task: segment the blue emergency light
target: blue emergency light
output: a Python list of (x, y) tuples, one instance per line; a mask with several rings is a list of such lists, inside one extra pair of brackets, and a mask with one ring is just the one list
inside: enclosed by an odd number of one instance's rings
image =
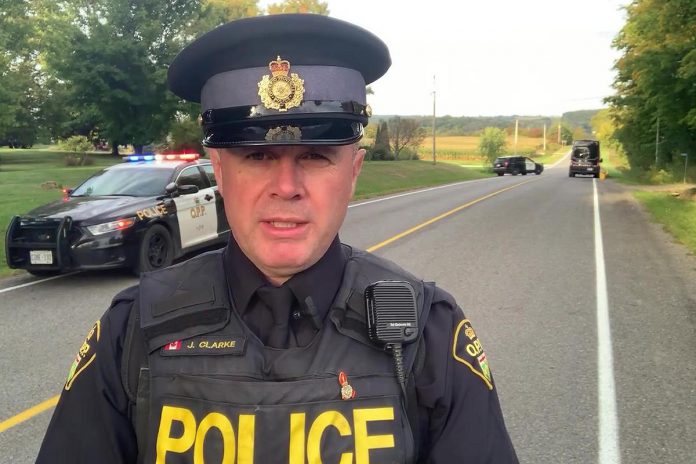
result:
[(130, 155), (125, 158), (125, 162), (153, 161), (191, 161), (198, 160), (201, 156), (197, 153), (166, 154), (149, 154), (134, 155)]

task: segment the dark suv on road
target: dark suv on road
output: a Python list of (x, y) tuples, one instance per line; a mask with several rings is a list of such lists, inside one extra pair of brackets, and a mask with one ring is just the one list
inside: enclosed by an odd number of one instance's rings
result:
[(600, 145), (599, 141), (593, 140), (577, 140), (573, 142), (571, 153), (571, 159), (569, 169), (569, 177), (574, 177), (577, 175), (591, 175), (598, 179), (601, 169), (600, 164), (602, 160), (600, 156)]
[(506, 173), (513, 175), (532, 173), (539, 175), (544, 169), (543, 164), (537, 163), (528, 157), (520, 156), (509, 156), (505, 157), (500, 157), (496, 158), (493, 164), (493, 170), (498, 176), (502, 176)]

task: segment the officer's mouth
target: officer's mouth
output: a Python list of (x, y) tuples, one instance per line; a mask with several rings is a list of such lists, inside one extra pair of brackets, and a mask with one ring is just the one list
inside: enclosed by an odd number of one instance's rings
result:
[(272, 236), (282, 238), (295, 238), (301, 235), (304, 235), (308, 226), (308, 222), (299, 221), (295, 220), (279, 219), (277, 220), (270, 220), (261, 222), (263, 230)]
[(272, 221), (268, 223), (273, 227), (277, 228), (286, 229), (297, 227), (298, 223), (294, 222), (293, 222)]

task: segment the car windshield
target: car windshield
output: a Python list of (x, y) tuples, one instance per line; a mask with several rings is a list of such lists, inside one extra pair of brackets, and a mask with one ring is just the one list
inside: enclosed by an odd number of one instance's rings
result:
[(145, 197), (163, 194), (165, 187), (170, 180), (172, 174), (171, 170), (153, 166), (134, 169), (113, 169), (101, 171), (88, 179), (72, 192), (70, 196), (124, 196)]

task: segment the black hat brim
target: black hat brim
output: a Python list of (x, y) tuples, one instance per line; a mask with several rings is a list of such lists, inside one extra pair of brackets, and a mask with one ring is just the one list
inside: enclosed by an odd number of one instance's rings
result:
[(204, 146), (214, 148), (228, 148), (238, 146), (281, 145), (347, 145), (359, 141), (363, 135), (363, 124), (358, 121), (346, 119), (304, 118), (288, 121), (269, 121), (257, 120), (252, 123), (248, 121), (216, 125), (205, 129)]

